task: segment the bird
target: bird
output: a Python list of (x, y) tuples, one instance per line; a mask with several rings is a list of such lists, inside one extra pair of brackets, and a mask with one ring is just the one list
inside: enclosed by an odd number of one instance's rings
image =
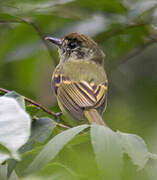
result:
[(106, 73), (104, 69), (104, 63), (105, 55), (94, 40), (87, 35), (76, 32), (73, 32), (66, 35), (62, 38), (58, 38), (50, 36), (46, 36), (45, 39), (50, 42), (57, 46), (60, 59), (59, 63), (56, 67), (54, 71), (52, 76), (52, 80), (51, 84), (57, 98), (58, 104), (61, 109), (63, 113), (63, 115), (65, 111), (72, 119), (80, 121), (87, 119), (90, 124), (94, 123), (105, 126), (106, 125), (102, 118), (104, 112), (106, 108), (107, 102), (108, 81)]

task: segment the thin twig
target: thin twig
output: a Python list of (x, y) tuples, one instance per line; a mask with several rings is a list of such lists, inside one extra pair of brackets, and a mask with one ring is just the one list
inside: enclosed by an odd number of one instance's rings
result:
[[(24, 96), (23, 95), (24, 100), (32, 104), (41, 109), (45, 112), (56, 118), (57, 116), (57, 114), (51, 111), (42, 105), (38, 103), (31, 99)], [(63, 128), (69, 129), (70, 127), (66, 125), (64, 125), (60, 123), (56, 123), (57, 125)], [(2, 88), (0, 88), (0, 91), (4, 93), (6, 93), (11, 92), (9, 90)]]
[(149, 24), (147, 23), (139, 23), (137, 24), (127, 24), (117, 29), (113, 29), (113, 30), (110, 29), (107, 31), (100, 33), (95, 37), (98, 43), (104, 42), (105, 41), (108, 39), (118, 35), (121, 34), (128, 29), (137, 28), (137, 27), (146, 26)]
[(111, 70), (115, 67), (119, 66), (117, 65), (125, 64), (123, 63), (131, 59), (132, 58), (133, 58), (139, 55), (147, 48), (151, 45), (155, 43), (157, 43), (157, 31), (153, 30), (151, 30), (148, 35), (149, 41), (148, 40), (145, 44), (140, 47), (136, 48), (132, 50), (121, 58), (122, 59), (116, 60), (118, 61), (115, 61), (119, 63), (115, 63)]
[(111, 71), (114, 70), (116, 69), (114, 68), (121, 66), (119, 65), (123, 64), (129, 60), (139, 55), (147, 48), (155, 42), (154, 40), (151, 40), (149, 41), (142, 46), (138, 48), (134, 49), (128, 53), (118, 60), (117, 59), (116, 64), (115, 62), (113, 66), (112, 64)]
[[(57, 117), (56, 113), (52, 112), (40, 104), (31, 99), (27, 98), (28, 97), (23, 96), (26, 101), (38, 107), (44, 111), (45, 112), (46, 112), (51, 115), (55, 117)], [(9, 91), (9, 90), (2, 88), (0, 88), (0, 91), (3, 92), (8, 93)]]
[[(157, 31), (153, 29), (153, 30), (151, 29), (148, 33), (148, 35), (149, 41), (147, 42), (143, 45), (139, 47), (135, 48), (118, 60), (113, 64), (111, 66), (109, 69), (109, 71), (111, 71), (115, 68), (129, 60), (134, 57), (135, 57), (143, 52), (143, 50), (144, 50), (148, 47), (154, 43), (156, 43), (157, 41)], [(119, 29), (114, 30), (110, 31), (103, 32), (99, 34), (96, 36), (97, 40), (98, 43), (99, 41), (99, 43), (108, 39), (123, 33), (126, 29), (136, 28), (142, 26), (147, 26), (150, 24), (148, 23), (139, 23), (137, 24), (129, 24), (119, 28)], [(104, 38), (101, 37), (104, 36)]]
[(49, 42), (44, 39), (45, 37), (45, 35), (44, 34), (38, 26), (37, 23), (33, 22), (26, 22), (31, 25), (37, 33), (41, 39), (43, 43), (47, 48), (48, 51), (50, 55), (53, 60), (55, 67), (57, 65), (57, 61), (53, 53), (52, 52), (52, 51), (48, 43)]
[(9, 24), (12, 23), (24, 23), (33, 27), (33, 28), (40, 38), (46, 47), (50, 55), (53, 60), (55, 67), (57, 64), (58, 63), (56, 58), (52, 52), (51, 48), (48, 43), (44, 38), (45, 36), (43, 32), (41, 30), (37, 24), (37, 23), (26, 20), (19, 18), (17, 18), (17, 20), (8, 21), (2, 20), (0, 18), (0, 23), (4, 24), (9, 23)]

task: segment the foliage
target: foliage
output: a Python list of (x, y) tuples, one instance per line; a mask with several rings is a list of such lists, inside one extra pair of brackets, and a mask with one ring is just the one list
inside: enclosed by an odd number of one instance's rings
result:
[[(89, 0), (54, 0), (50, 1), (46, 0), (31, 0), (27, 1), (13, 0), (0, 1), (0, 86), (8, 89), (15, 90), (21, 93), (10, 92), (0, 96), (0, 179), (19, 180), (48, 179), (96, 179), (131, 180), (135, 179), (142, 180), (156, 180), (157, 175), (156, 170), (157, 165), (156, 154), (150, 153), (145, 142), (140, 136), (144, 137), (148, 145), (149, 149), (153, 152), (157, 152), (156, 145), (156, 113), (157, 98), (156, 93), (157, 85), (156, 66), (157, 68), (156, 53), (156, 36), (157, 4), (155, 0), (127, 0), (123, 1), (119, 0), (101, 0), (97, 1)], [(106, 55), (105, 66), (109, 79), (109, 89), (108, 106), (104, 118), (109, 127), (104, 127), (94, 124), (90, 126), (85, 124), (81, 125), (77, 122), (75, 127), (67, 128), (68, 118), (63, 116), (59, 123), (55, 113), (48, 113), (39, 107), (26, 100), (27, 99), (19, 94), (36, 99), (43, 104), (49, 106), (53, 112), (60, 112), (55, 99), (51, 92), (50, 85), (51, 75), (54, 68), (58, 62), (58, 57), (56, 51), (49, 43), (44, 41), (44, 37), (47, 33), (59, 37), (63, 37), (67, 32), (77, 31), (91, 35), (104, 51)]]
[[(0, 125), (1, 123), (0, 130), (0, 140), (2, 152), (0, 154), (0, 163), (2, 163), (9, 158), (19, 159), (17, 150), (23, 145), (27, 142), (30, 134), (30, 127), (31, 121), (29, 115), (20, 107), (23, 107), (23, 105), (19, 106), (18, 101), (12, 98), (10, 98), (7, 96), (2, 96), (4, 97), (0, 97), (0, 110), (1, 108), (0, 117)], [(14, 93), (11, 94), (14, 96)], [(9, 123), (9, 128), (8, 126)]]
[[(14, 92), (12, 92), (0, 97), (1, 117), (0, 115), (1, 125), (1, 134), (0, 138), (1, 146), (1, 153), (0, 155), (1, 163), (5, 162), (6, 163), (1, 165), (2, 175), (4, 178), (9, 177), (13, 179), (18, 179), (18, 175), (21, 179), (37, 177), (50, 179), (55, 177), (65, 179), (91, 179), (93, 176), (96, 179), (111, 179), (116, 180), (121, 179), (124, 168), (123, 169), (124, 162), (123, 153), (126, 153), (131, 158), (132, 162), (140, 168), (144, 168), (149, 159), (156, 158), (156, 155), (149, 152), (143, 140), (139, 136), (119, 132), (115, 132), (106, 127), (95, 124), (91, 125), (89, 130), (91, 134), (90, 139), (82, 138), (82, 136), (90, 136), (84, 132), (90, 125), (81, 125), (65, 130), (59, 134), (54, 132), (57, 127), (57, 123), (49, 118), (44, 118), (37, 119), (32, 122), (32, 126), (31, 135), (28, 142), (25, 144), (26, 140), (30, 134), (30, 118), (24, 110), (23, 108), (24, 104), (19, 103), (19, 99), (23, 97)], [(90, 171), (91, 166), (89, 162), (86, 168), (89, 172), (85, 174), (77, 171), (80, 168), (73, 167), (73, 161), (77, 160), (80, 156), (76, 147), (84, 146), (88, 143), (91, 138), (91, 145), (93, 146), (92, 159), (95, 165), (94, 175)], [(66, 158), (59, 158), (61, 152), (66, 157), (70, 152), (69, 160), (71, 163), (69, 164)], [(80, 163), (78, 160), (78, 165), (81, 165), (84, 161), (82, 157)], [(80, 133), (79, 142), (75, 136)], [(7, 131), (8, 124), (8, 123), (13, 125)], [(67, 143), (73, 139), (73, 143)], [(8, 172), (4, 176), (4, 171)], [(18, 158), (20, 154), (21, 159)], [(17, 151), (19, 148), (19, 154)]]

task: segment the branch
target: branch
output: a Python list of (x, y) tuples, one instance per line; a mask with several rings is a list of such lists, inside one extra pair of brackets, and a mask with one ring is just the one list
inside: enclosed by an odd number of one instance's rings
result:
[[(51, 111), (42, 105), (38, 103), (33, 100), (22, 95), (25, 101), (26, 101), (32, 104), (41, 109), (45, 112), (56, 118), (58, 117), (57, 113), (55, 113)], [(56, 123), (57, 125), (63, 128), (69, 129), (70, 127), (69, 126), (58, 123)], [(9, 90), (2, 88), (0, 88), (0, 91), (4, 93), (6, 93), (11, 92)]]
[(118, 60), (116, 62), (113, 66), (112, 64), (111, 71), (115, 68), (113, 67), (118, 67), (119, 65), (124, 64), (124, 63), (132, 58), (133, 58), (139, 55), (147, 48), (151, 45), (155, 43), (157, 43), (157, 31), (153, 29), (152, 28), (148, 34), (149, 41), (148, 41), (143, 45), (141, 47), (135, 48), (128, 53)]
[(57, 60), (52, 52), (50, 47), (48, 43), (49, 42), (44, 39), (45, 35), (44, 34), (41, 30), (37, 24), (38, 23), (25, 21), (28, 22), (26, 23), (32, 26), (37, 33), (41, 39), (43, 43), (46, 47), (50, 55), (54, 62), (55, 67), (58, 63)]
[(45, 36), (44, 34), (41, 30), (37, 24), (37, 23), (26, 20), (19, 18), (18, 18), (15, 20), (8, 21), (2, 20), (0, 18), (0, 23), (6, 24), (7, 23), (22, 23), (32, 26), (33, 28), (36, 32), (42, 41), (43, 43), (46, 47), (50, 55), (54, 62), (55, 67), (58, 63), (56, 58), (52, 52), (50, 47), (48, 41), (47, 42), (44, 38)]
[(133, 24), (133, 23), (131, 24), (127, 24), (120, 27), (116, 29), (112, 29), (112, 30), (110, 29), (104, 32), (102, 32), (95, 36), (95, 40), (96, 39), (98, 43), (101, 43), (107, 40), (108, 39), (123, 33), (125, 30), (126, 32), (126, 29), (138, 28), (138, 27), (150, 25), (147, 23), (137, 23)]
[(119, 65), (123, 64), (132, 58), (133, 58), (139, 55), (148, 47), (154, 43), (156, 42), (152, 39), (152, 40), (149, 41), (142, 46), (138, 48), (136, 48), (132, 50), (121, 58), (114, 63), (114, 65), (112, 65), (111, 70), (111, 71), (115, 69), (114, 68), (118, 67)]
[[(142, 45), (139, 47), (135, 48), (122, 57), (113, 64), (110, 66), (109, 64), (109, 71), (111, 71), (115, 68), (127, 61), (134, 57), (135, 57), (140, 54), (148, 47), (154, 43), (156, 43), (157, 41), (157, 31), (151, 27), (151, 29), (149, 29), (148, 36), (149, 40), (143, 45)], [(96, 36), (97, 42), (101, 43), (106, 40), (113, 37), (123, 33), (126, 29), (137, 28), (142, 26), (145, 27), (151, 24), (147, 23), (135, 23), (133, 24), (128, 24), (123, 26), (118, 29), (109, 30), (104, 32), (100, 33)]]

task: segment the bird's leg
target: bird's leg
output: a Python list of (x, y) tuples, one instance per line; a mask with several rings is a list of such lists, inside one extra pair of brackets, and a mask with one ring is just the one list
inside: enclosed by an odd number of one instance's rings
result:
[(62, 122), (63, 124), (69, 127), (70, 127), (72, 126), (68, 124), (60, 117), (64, 114), (62, 112), (58, 112), (57, 114), (56, 112), (56, 116), (55, 121), (58, 123)]
[(57, 114), (56, 112), (56, 116), (55, 120), (58, 122), (60, 122), (62, 119), (61, 120), (62, 112), (58, 112)]

